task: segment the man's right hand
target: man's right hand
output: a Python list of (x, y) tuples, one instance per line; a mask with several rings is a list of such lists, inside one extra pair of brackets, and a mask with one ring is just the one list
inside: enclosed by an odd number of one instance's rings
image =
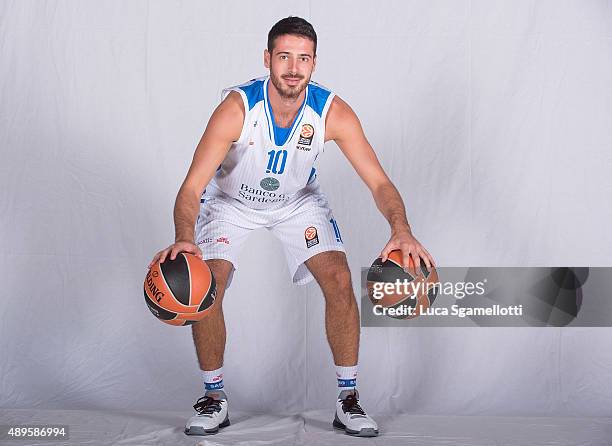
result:
[(202, 253), (200, 249), (197, 245), (190, 241), (178, 241), (168, 247), (160, 251), (156, 254), (151, 262), (148, 266), (149, 270), (158, 260), (162, 264), (169, 255), (171, 260), (174, 260), (180, 252), (185, 252), (190, 253), (202, 259)]

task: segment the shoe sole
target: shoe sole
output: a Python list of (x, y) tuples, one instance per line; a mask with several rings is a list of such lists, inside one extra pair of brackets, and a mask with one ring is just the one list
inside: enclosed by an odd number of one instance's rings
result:
[(359, 431), (352, 430), (347, 428), (342, 422), (335, 418), (332, 424), (334, 428), (340, 430), (344, 430), (346, 434), (353, 436), (360, 437), (373, 437), (378, 436), (379, 432), (378, 429), (368, 428), (364, 428)]
[(229, 426), (231, 424), (228, 416), (226, 416), (226, 419), (217, 427), (213, 429), (205, 429), (200, 426), (193, 426), (189, 428), (185, 428), (184, 432), (187, 435), (193, 435), (200, 436), (213, 435), (218, 433), (219, 429)]

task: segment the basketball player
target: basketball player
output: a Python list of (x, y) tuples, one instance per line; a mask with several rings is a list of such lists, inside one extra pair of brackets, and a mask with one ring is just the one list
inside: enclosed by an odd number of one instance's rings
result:
[(325, 87), (310, 81), (316, 62), (317, 36), (311, 24), (297, 16), (279, 20), (270, 31), (263, 61), (270, 75), (225, 90), (223, 100), (213, 113), (195, 152), (192, 164), (178, 193), (174, 210), (176, 233), (175, 243), (156, 254), (149, 267), (159, 260), (174, 259), (179, 252), (189, 252), (206, 260), (217, 281), (216, 307), (202, 320), (191, 327), (206, 392), (195, 404), (196, 413), (186, 424), (185, 433), (195, 435), (211, 434), (230, 424), (222, 370), (226, 334), (221, 301), (233, 275), (237, 251), (252, 230), (264, 227), (282, 240), (294, 283), (302, 285), (316, 278), (325, 298), (325, 323), (327, 337), (334, 359), (339, 390), (333, 426), (355, 436), (378, 436), (378, 425), (360, 406), (356, 383), (360, 329), (358, 309), (340, 231), (325, 196), (320, 190), (314, 165), (326, 141), (334, 140), (372, 193), (375, 203), (390, 225), (391, 237), (381, 253), (384, 261), (392, 250), (401, 249), (406, 269), (411, 257), (417, 266), (421, 258), (428, 268), (435, 264), (429, 253), (413, 236), (405, 214), (402, 198), (381, 167), (373, 150), (365, 137), (358, 118), (348, 104)]

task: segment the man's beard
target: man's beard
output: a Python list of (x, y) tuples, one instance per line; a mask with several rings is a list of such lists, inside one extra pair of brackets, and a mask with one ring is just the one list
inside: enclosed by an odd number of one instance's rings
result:
[[(289, 86), (285, 87), (281, 82), (282, 82), (280, 78), (276, 76), (271, 72), (270, 77), (272, 83), (277, 90), (280, 96), (284, 99), (297, 99), (301, 93), (305, 90), (306, 86), (310, 80), (310, 75), (305, 82), (302, 82), (297, 85), (293, 87)], [(304, 76), (287, 76), (295, 78), (298, 77), (302, 80), (304, 79)]]

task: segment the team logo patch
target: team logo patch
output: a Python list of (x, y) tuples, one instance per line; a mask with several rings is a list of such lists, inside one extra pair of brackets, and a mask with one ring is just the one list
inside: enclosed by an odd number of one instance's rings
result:
[(314, 134), (314, 128), (312, 125), (308, 124), (303, 124), (301, 129), (300, 138), (298, 142), (299, 145), (311, 145)]
[(319, 243), (318, 235), (316, 227), (312, 226), (311, 226), (307, 228), (306, 229), (304, 235), (305, 235), (305, 239), (307, 248), (309, 248)]
[(280, 186), (280, 182), (276, 179), (271, 177), (266, 177), (260, 181), (260, 186), (264, 189), (268, 191), (273, 191), (277, 190)]

